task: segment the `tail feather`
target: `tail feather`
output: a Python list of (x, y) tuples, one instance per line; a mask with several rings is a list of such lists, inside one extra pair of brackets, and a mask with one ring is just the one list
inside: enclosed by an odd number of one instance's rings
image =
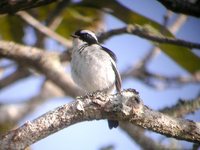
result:
[(116, 128), (119, 126), (119, 122), (115, 120), (108, 120), (108, 123), (109, 129)]

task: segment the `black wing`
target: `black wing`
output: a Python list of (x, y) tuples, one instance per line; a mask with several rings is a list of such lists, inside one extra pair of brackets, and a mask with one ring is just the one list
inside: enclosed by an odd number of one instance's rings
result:
[(114, 70), (115, 74), (115, 79), (116, 77), (115, 83), (115, 85), (118, 93), (119, 92), (121, 91), (121, 84), (122, 80), (121, 82), (121, 77), (117, 69), (113, 63), (111, 61), (112, 65), (112, 69)]
[[(115, 85), (118, 93), (119, 92), (121, 91), (121, 77), (115, 65), (111, 62), (112, 66), (112, 70), (113, 69), (115, 73), (115, 79), (116, 77)], [(117, 60), (116, 55), (110, 50), (109, 49), (105, 47), (100, 45), (102, 49), (103, 50), (109, 54), (110, 56), (114, 61), (115, 63)]]
[(100, 45), (102, 49), (103, 50), (109, 54), (112, 59), (116, 62), (117, 61), (116, 56), (112, 51), (105, 47)]

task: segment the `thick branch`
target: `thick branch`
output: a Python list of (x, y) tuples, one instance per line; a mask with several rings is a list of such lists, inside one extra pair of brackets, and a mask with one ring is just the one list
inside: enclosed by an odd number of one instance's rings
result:
[(18, 11), (23, 10), (24, 10), (37, 7), (49, 4), (50, 3), (58, 1), (56, 0), (27, 0), (29, 1), (25, 0), (1, 0), (0, 3), (0, 14), (9, 13), (7, 14), (12, 14)]
[(194, 16), (196, 17), (200, 17), (200, 7), (199, 2), (195, 3), (193, 3), (187, 0), (156, 0), (158, 1), (166, 7), (166, 8), (178, 13), (181, 13)]
[(99, 38), (100, 38), (100, 41), (103, 41), (115, 35), (117, 35), (125, 33), (133, 34), (139, 36), (139, 37), (147, 39), (155, 42), (162, 43), (172, 44), (175, 45), (182, 46), (190, 48), (195, 48), (200, 49), (200, 43), (196, 43), (190, 42), (184, 40), (172, 38), (163, 36), (163, 35), (158, 36), (158, 35), (152, 33), (148, 28), (137, 25), (129, 25), (129, 26), (117, 29), (114, 29), (102, 34)]
[(65, 72), (60, 62), (59, 54), (55, 53), (47, 52), (41, 50), (33, 47), (23, 46), (22, 45), (11, 42), (0, 41), (0, 57), (5, 57), (16, 61), (26, 66), (31, 67), (35, 69), (44, 74), (49, 79), (58, 86), (68, 95), (74, 97), (81, 94), (80, 90), (74, 85), (72, 80), (70, 76)]
[(195, 112), (196, 110), (200, 109), (200, 97), (197, 98), (192, 100), (187, 101), (181, 100), (179, 100), (177, 104), (169, 108), (168, 107), (161, 110), (160, 110), (161, 112), (169, 115), (175, 117), (183, 117), (183, 116), (188, 114), (191, 113)]
[(200, 142), (200, 123), (196, 123), (192, 121), (176, 118), (170, 117), (159, 112), (154, 111), (143, 105), (141, 100), (136, 91), (130, 89), (114, 95), (105, 95), (101, 93), (94, 93), (83, 97), (79, 97), (76, 101), (59, 107), (52, 111), (48, 112), (40, 117), (31, 122), (29, 121), (22, 126), (15, 130), (11, 131), (5, 135), (0, 138), (1, 149), (22, 149), (58, 131), (69, 126), (82, 121), (87, 121), (97, 119), (116, 119), (120, 121), (126, 121), (140, 126), (161, 134), (171, 137), (192, 142)]

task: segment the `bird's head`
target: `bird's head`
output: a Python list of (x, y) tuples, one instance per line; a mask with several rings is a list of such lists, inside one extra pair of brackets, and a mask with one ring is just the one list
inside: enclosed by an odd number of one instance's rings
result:
[(87, 30), (78, 30), (72, 35), (71, 35), (73, 38), (73, 43), (77, 45), (87, 44), (89, 45), (98, 43), (98, 40), (94, 32)]

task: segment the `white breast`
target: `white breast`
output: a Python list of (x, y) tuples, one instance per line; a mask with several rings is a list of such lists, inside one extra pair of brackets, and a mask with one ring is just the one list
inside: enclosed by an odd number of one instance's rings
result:
[(115, 83), (115, 74), (112, 68), (111, 62), (113, 61), (111, 57), (106, 52), (102, 50), (98, 50), (99, 46), (100, 45), (93, 45), (89, 46), (82, 51), (81, 53), (73, 50), (72, 57), (71, 65), (72, 69), (72, 77), (73, 79), (76, 83), (78, 85), (87, 92), (94, 92), (99, 90), (102, 91), (109, 92), (113, 90)]

